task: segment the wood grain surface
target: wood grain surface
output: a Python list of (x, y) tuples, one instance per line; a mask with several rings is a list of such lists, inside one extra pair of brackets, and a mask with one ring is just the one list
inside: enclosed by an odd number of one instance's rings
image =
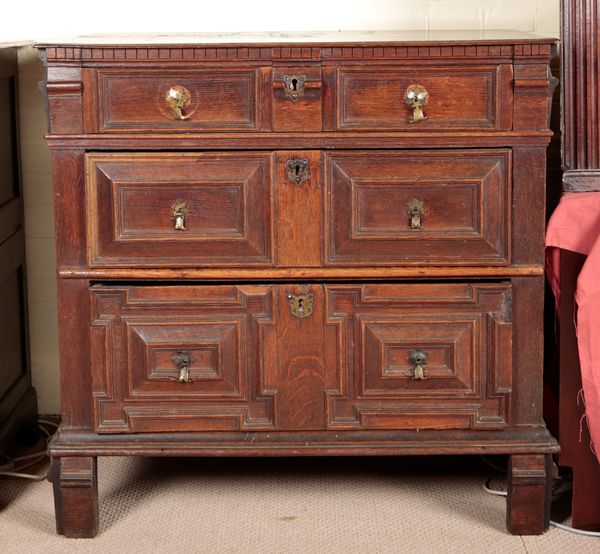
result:
[[(282, 36), (280, 41), (220, 43), (69, 43), (40, 46), (47, 70), (56, 207), (63, 426), (53, 446), (58, 531), (68, 536), (91, 536), (96, 532), (95, 457), (102, 455), (376, 455), (505, 453), (513, 456), (507, 526), (512, 533), (541, 533), (547, 525), (548, 455), (558, 448), (546, 429), (541, 414), (544, 194), (545, 149), (549, 141), (548, 118), (553, 81), (547, 69), (555, 41), (500, 37), (413, 37), (404, 42), (397, 36), (373, 34), (361, 42), (328, 42), (324, 36), (303, 44)], [(403, 100), (407, 86), (426, 86), (430, 96), (422, 122), (408, 123), (414, 112)], [(164, 95), (173, 86), (184, 86), (191, 94), (180, 121), (175, 119)], [(284, 77), (302, 78), (306, 87), (297, 98), (285, 94)], [(419, 225), (412, 225), (408, 203), (422, 201)], [(187, 210), (178, 230), (173, 205), (180, 203)], [(75, 517), (71, 505), (79, 500), (84, 513)], [(414, 351), (425, 352), (421, 368), (414, 360)], [(81, 486), (69, 489), (75, 469)]]

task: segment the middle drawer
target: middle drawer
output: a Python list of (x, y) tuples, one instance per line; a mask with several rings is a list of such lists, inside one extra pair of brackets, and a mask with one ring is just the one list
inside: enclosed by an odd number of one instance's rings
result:
[(93, 267), (292, 267), (400, 265), (507, 265), (510, 261), (511, 149), (350, 151), (331, 152), (303, 151), (200, 153), (90, 153), (86, 155), (86, 184), (88, 263)]

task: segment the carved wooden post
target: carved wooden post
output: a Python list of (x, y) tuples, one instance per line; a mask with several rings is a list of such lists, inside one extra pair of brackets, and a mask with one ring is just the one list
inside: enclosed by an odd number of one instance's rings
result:
[(600, 53), (598, 46), (600, 23), (600, 8), (598, 0), (562, 0), (562, 45), (563, 167), (565, 171), (563, 176), (564, 190), (573, 192), (600, 191), (600, 115), (598, 111), (598, 103), (600, 99), (600, 74), (597, 67), (600, 62)]

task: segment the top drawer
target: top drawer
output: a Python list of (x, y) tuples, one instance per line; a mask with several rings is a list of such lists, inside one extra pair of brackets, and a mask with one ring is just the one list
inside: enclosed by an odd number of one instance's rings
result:
[(258, 130), (256, 68), (207, 68), (191, 70), (100, 70), (94, 75), (97, 80), (98, 110), (89, 110), (98, 114), (97, 128), (101, 131), (117, 131), (140, 132), (158, 130), (181, 132), (211, 130)]
[(397, 130), (401, 131), (436, 130), (508, 130), (512, 128), (512, 66), (508, 65), (485, 66), (415, 67), (343, 67), (338, 70), (337, 87), (337, 128), (352, 130)]
[[(85, 131), (90, 132), (263, 132), (378, 131), (496, 131), (511, 129), (513, 112), (512, 69), (511, 65), (433, 66), (420, 67), (365, 64), (323, 67), (319, 64), (299, 62), (293, 66), (233, 67), (203, 67), (171, 69), (145, 68), (102, 68), (88, 70), (84, 91)], [(295, 83), (298, 90), (286, 90)]]

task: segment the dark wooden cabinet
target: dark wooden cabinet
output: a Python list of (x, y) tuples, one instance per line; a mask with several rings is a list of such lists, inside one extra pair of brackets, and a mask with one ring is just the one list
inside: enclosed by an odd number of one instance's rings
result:
[(300, 36), (288, 43), (250, 42), (212, 43), (200, 35), (193, 44), (70, 43), (39, 45), (46, 65), (56, 205), (63, 424), (51, 448), (58, 531), (68, 536), (93, 536), (97, 531), (97, 455), (380, 455), (505, 453), (511, 455), (507, 526), (512, 533), (541, 533), (549, 523), (549, 459), (558, 448), (542, 421), (544, 175), (552, 81), (548, 66), (554, 41), (527, 37), (500, 39), (462, 36), (447, 40), (387, 38), (372, 34), (362, 38), (338, 36), (304, 43)]
[(2, 357), (0, 364), (0, 459), (18, 430), (26, 426), (33, 431), (37, 428), (37, 404), (35, 391), (32, 387), (29, 359), (26, 300), (24, 238), (19, 158), (18, 153), (17, 86), (17, 47), (0, 47), (0, 280), (0, 350)]

